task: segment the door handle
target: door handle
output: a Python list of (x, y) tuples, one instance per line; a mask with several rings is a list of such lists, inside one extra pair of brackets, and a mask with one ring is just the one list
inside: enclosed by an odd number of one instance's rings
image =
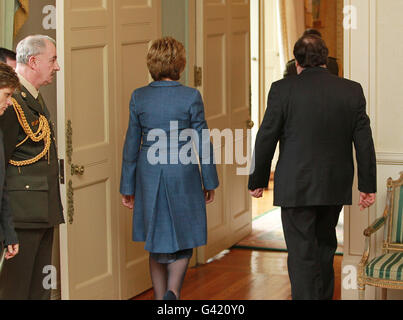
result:
[(252, 129), (254, 126), (255, 125), (253, 121), (251, 120), (247, 120), (246, 124), (248, 129)]
[(71, 167), (71, 175), (74, 176), (72, 175), (77, 175), (81, 176), (84, 175), (85, 171), (85, 167), (83, 166), (76, 165), (72, 164)]

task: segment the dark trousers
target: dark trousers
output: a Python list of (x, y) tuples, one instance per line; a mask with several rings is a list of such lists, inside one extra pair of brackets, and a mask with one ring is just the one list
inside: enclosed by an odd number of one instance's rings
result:
[(332, 300), (334, 291), (334, 271), (333, 267), (334, 257), (337, 247), (336, 228), (341, 210), (343, 206), (320, 206), (316, 207), (308, 207), (282, 208), (282, 222), (288, 253), (288, 270), (291, 284), (292, 296), (293, 300)]
[(46, 229), (16, 229), (19, 241), (19, 253), (13, 258), (4, 262), (3, 269), (0, 275), (0, 299), (11, 300), (50, 300), (51, 289), (45, 289), (43, 285), (43, 280), (49, 273), (43, 273), (45, 266), (51, 265), (52, 255), (53, 236), (54, 228), (48, 228)]

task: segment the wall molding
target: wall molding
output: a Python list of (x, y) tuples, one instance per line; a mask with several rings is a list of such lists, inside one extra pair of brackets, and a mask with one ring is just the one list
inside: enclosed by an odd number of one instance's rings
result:
[(376, 154), (377, 160), (377, 164), (380, 165), (403, 165), (403, 153), (383, 152), (377, 152)]

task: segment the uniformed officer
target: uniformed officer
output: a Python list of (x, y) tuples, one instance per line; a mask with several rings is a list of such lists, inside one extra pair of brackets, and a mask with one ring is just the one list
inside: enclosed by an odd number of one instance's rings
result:
[(13, 96), (13, 106), (8, 109), (1, 120), (0, 125), (7, 134), (4, 141), (5, 149), (5, 157), (8, 163), (7, 174), (7, 182), (11, 208), (13, 213), (16, 230), (20, 243), (20, 254), (12, 260), (5, 262), (0, 278), (0, 299), (28, 299), (43, 300), (50, 299), (50, 290), (43, 287), (44, 273), (44, 267), (51, 265), (53, 238), (54, 227), (64, 222), (60, 193), (59, 178), (59, 170), (54, 131), (51, 124), (49, 112), (39, 91), (41, 87), (51, 83), (56, 72), (60, 70), (57, 60), (55, 41), (47, 36), (35, 35), (24, 39), (17, 45), (17, 66), (16, 70), (21, 84), (21, 90), (16, 92)]

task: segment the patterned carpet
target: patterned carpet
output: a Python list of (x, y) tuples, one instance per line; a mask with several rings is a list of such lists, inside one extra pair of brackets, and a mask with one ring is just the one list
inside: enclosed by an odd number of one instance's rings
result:
[[(281, 208), (276, 208), (255, 218), (252, 223), (252, 233), (236, 245), (234, 248), (243, 248), (260, 250), (279, 251), (287, 252), (282, 228), (281, 215)], [(340, 215), (339, 223), (336, 229), (336, 231), (338, 242), (337, 255), (343, 255), (343, 226), (344, 222), (343, 220), (344, 216), (343, 211)]]

